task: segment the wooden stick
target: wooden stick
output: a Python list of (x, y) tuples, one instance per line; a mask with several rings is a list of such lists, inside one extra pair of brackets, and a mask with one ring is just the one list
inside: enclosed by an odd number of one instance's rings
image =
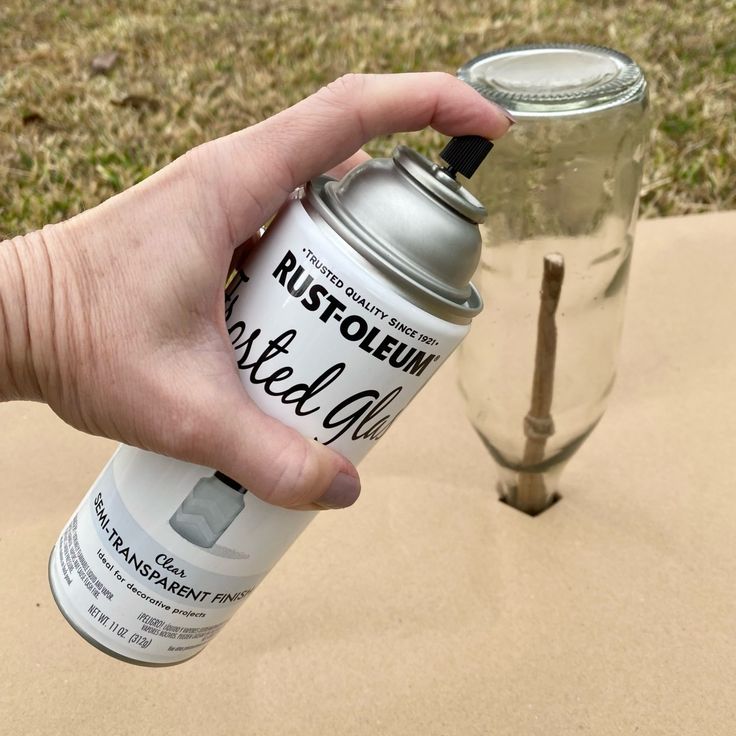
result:
[[(558, 253), (551, 253), (544, 256), (544, 268), (540, 296), (535, 364), (530, 408), (524, 420), (524, 432), (527, 439), (522, 463), (524, 467), (539, 465), (544, 459), (546, 441), (555, 431), (551, 410), (553, 396), (557, 341), (557, 329), (555, 315), (558, 307), (564, 275), (564, 257)], [(527, 513), (535, 514), (544, 510), (551, 500), (545, 485), (542, 473), (520, 471), (514, 506)]]

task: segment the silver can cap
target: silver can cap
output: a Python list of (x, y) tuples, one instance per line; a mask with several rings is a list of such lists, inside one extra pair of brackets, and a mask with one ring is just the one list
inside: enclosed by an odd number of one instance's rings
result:
[(604, 47), (581, 45), (554, 44), (521, 46), (498, 50), (474, 58), (458, 70), (458, 77), (468, 83), (488, 99), (498, 103), (520, 118), (583, 114), (601, 111), (639, 99), (645, 94), (646, 84), (642, 71), (636, 63), (623, 53)]
[(437, 315), (455, 322), (467, 322), (482, 309), (482, 300), (471, 280), (480, 259), (481, 238), (478, 226), (488, 216), (485, 207), (454, 178), (455, 173), (472, 173), (491, 147), (487, 140), (485, 153), (479, 150), (479, 138), (464, 145), (445, 148), (443, 155), (449, 166), (443, 168), (406, 146), (398, 145), (390, 158), (378, 158), (359, 165), (339, 181), (324, 176), (314, 180), (307, 187), (307, 200), (334, 231), (383, 274), (412, 296), (417, 304)]

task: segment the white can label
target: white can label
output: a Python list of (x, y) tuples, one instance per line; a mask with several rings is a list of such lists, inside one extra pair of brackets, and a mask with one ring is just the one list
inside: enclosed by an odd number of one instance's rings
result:
[(403, 298), (382, 277), (366, 273), (367, 264), (337, 237), (330, 243), (298, 202), (292, 203), (268, 230), (265, 241), (244, 268), (243, 283), (230, 293), (226, 307), (230, 335), (242, 381), (254, 402), (270, 415), (329, 446), (357, 463), (382, 437), (405, 406), (454, 349), (470, 327), (441, 320)]
[(92, 497), (81, 506), (60, 537), (55, 556), (55, 592), (64, 587), (65, 598), (84, 605), (86, 609), (73, 612), (85, 619), (93, 638), (114, 651), (146, 652), (147, 661), (164, 661), (189, 657), (212, 638), (231, 615), (231, 608), (245, 599), (264, 575), (224, 575), (197, 567), (177, 556), (154, 539), (137, 523), (123, 503), (115, 485), (112, 461), (97, 480)]
[[(131, 660), (166, 665), (187, 659), (201, 649), (220, 629), (315, 515), (272, 507), (211, 470), (122, 446), (102, 473), (59, 538), (50, 563), (50, 579), (57, 602), (77, 631), (106, 648)], [(464, 336), (468, 326), (448, 323), (407, 302), (338, 238), (329, 241), (298, 201), (292, 203), (281, 213), (248, 263), (226, 302), (227, 323), (242, 381), (253, 401), (267, 413), (358, 462), (388, 430), (395, 418)]]

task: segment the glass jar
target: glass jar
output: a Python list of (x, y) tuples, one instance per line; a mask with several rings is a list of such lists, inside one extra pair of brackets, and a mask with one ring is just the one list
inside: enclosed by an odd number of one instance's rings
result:
[(490, 212), (483, 231), (483, 253), (475, 281), (487, 304), (460, 350), (460, 384), (470, 420), (499, 467), (499, 492), (505, 501), (531, 514), (540, 512), (557, 498), (561, 469), (602, 418), (615, 377), (647, 136), (647, 85), (639, 66), (618, 51), (590, 46), (553, 45), (511, 48), (482, 55), (460, 68), (458, 76), (493, 101), (505, 107), (518, 122), (477, 173), (471, 186)]

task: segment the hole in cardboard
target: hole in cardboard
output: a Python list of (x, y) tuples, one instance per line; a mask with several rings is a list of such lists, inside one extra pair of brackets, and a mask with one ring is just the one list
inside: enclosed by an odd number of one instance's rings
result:
[(543, 513), (549, 509), (562, 499), (562, 495), (556, 492), (552, 494), (552, 495), (548, 504), (542, 509), (535, 511), (526, 511), (518, 508), (509, 503), (505, 497), (498, 498), (500, 502), (511, 507), (520, 512), (530, 516), (535, 517)]

